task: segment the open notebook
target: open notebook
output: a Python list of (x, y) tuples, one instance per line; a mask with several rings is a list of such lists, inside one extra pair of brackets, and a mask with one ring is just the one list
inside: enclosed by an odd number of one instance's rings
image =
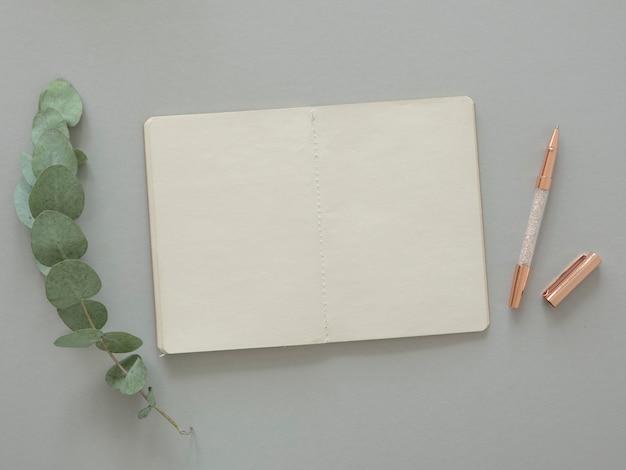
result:
[(474, 105), (468, 97), (447, 98), (193, 115), (153, 117), (144, 124), (158, 345), (163, 353), (176, 353), (292, 345), (480, 331), (489, 324)]

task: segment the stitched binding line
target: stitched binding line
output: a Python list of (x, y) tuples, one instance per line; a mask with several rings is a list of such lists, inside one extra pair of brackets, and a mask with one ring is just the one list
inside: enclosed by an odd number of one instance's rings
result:
[(329, 342), (328, 321), (328, 306), (326, 286), (326, 265), (325, 261), (322, 216), (321, 190), (317, 136), (317, 126), (315, 113), (314, 109), (311, 109), (312, 145), (314, 165), (315, 182), (316, 188), (317, 224), (319, 239), (319, 246), (321, 273), (321, 292), (322, 302), (323, 324), (325, 338), (325, 342)]

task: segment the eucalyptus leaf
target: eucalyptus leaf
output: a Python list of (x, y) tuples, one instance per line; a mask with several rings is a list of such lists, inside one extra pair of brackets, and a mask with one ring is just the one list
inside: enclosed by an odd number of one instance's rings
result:
[(13, 192), (14, 200), (14, 204), (18, 218), (25, 225), (30, 228), (32, 227), (35, 219), (32, 215), (29, 205), (29, 198), (31, 194), (32, 187), (23, 179), (18, 182)]
[(63, 116), (69, 127), (75, 126), (80, 120), (83, 110), (82, 100), (72, 85), (66, 80), (59, 78), (49, 84), (47, 88), (41, 93), (39, 100), (39, 110), (43, 110), (47, 108), (54, 108)]
[(48, 275), (51, 268), (51, 267), (41, 264), (40, 262), (35, 259), (35, 263), (40, 272), (45, 276), (47, 276)]
[(69, 217), (57, 211), (46, 210), (40, 213), (33, 224), (31, 235), (31, 247), (36, 260), (46, 266), (52, 266), (57, 263), (66, 259), (77, 259), (83, 256), (87, 250), (88, 242), (79, 226)]
[(144, 386), (147, 375), (147, 369), (139, 355), (131, 355), (119, 362), (126, 371), (127, 375), (116, 365), (112, 366), (107, 372), (105, 379), (108, 385), (118, 390), (122, 393), (129, 395), (139, 392)]
[(33, 144), (36, 145), (45, 130), (55, 129), (62, 133), (68, 140), (70, 136), (66, 121), (64, 118), (56, 109), (48, 107), (38, 112), (35, 116), (32, 124), (31, 137)]
[(78, 165), (75, 153), (71, 143), (68, 138), (61, 132), (55, 129), (47, 129), (42, 131), (38, 139), (35, 143), (32, 158), (32, 167), (34, 175), (37, 177), (48, 167), (54, 165), (62, 165), (66, 167), (75, 175), (77, 172)]
[(139, 419), (142, 419), (147, 417), (151, 411), (152, 410), (152, 406), (147, 406), (139, 411), (138, 416)]
[(147, 396), (147, 400), (150, 406), (152, 407), (156, 406), (156, 403), (153, 390), (151, 386), (150, 388), (149, 386)]
[(88, 159), (86, 155), (82, 150), (78, 149), (74, 149), (74, 151), (77, 161), (77, 163), (79, 166), (87, 162)]
[(56, 165), (47, 168), (41, 173), (32, 189), (29, 199), (30, 210), (34, 217), (36, 217), (45, 210), (52, 210), (60, 212), (73, 219), (75, 219), (79, 217), (84, 207), (84, 191), (80, 183), (72, 172), (64, 166), (60, 165)]
[(101, 290), (101, 282), (96, 272), (88, 265), (82, 261), (70, 259), (62, 261), (54, 265), (47, 276), (45, 284), (46, 296), (50, 303), (58, 309), (64, 309), (72, 306), (80, 302), (81, 300), (88, 299), (96, 295)]
[(32, 156), (24, 152), (23, 151), (20, 158), (21, 170), (24, 178), (29, 185), (34, 185), (36, 178), (32, 170)]
[(134, 351), (140, 347), (143, 343), (141, 339), (128, 333), (122, 332), (106, 332), (95, 345), (102, 350), (108, 350), (114, 353), (126, 353)]
[(54, 345), (60, 347), (89, 347), (96, 343), (103, 334), (102, 330), (95, 330), (90, 328), (88, 329), (84, 329), (73, 331), (73, 332), (60, 337), (54, 342)]
[(85, 300), (66, 308), (58, 309), (57, 312), (62, 321), (72, 330), (91, 328), (90, 324), (85, 313), (86, 309), (96, 329), (102, 329), (107, 322), (108, 314), (106, 307), (100, 302), (92, 300)]

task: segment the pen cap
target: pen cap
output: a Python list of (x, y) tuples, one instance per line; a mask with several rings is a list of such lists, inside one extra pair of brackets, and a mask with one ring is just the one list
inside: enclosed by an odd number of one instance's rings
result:
[(550, 284), (543, 294), (545, 300), (555, 307), (567, 297), (593, 270), (599, 266), (602, 260), (594, 251), (580, 256), (565, 269), (554, 282)]

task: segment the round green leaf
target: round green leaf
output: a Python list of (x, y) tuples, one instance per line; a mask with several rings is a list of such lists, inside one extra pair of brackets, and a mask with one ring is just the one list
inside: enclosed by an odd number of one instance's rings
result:
[(114, 388), (119, 389), (122, 393), (130, 395), (137, 393), (143, 388), (147, 375), (147, 369), (139, 355), (131, 355), (119, 362), (127, 372), (126, 374), (116, 365), (112, 366), (107, 372), (105, 379), (108, 385)]
[[(91, 327), (84, 311), (82, 303), (80, 302), (69, 307), (57, 310), (57, 312), (62, 321), (72, 330), (86, 329)], [(100, 302), (92, 300), (84, 300), (85, 307), (94, 324), (97, 329), (103, 328), (107, 321), (108, 315), (106, 307)]]
[(84, 329), (78, 330), (60, 337), (54, 342), (54, 345), (60, 347), (88, 347), (94, 344), (104, 333), (100, 330), (95, 330), (90, 328), (88, 329)]
[(32, 125), (31, 138), (34, 145), (36, 145), (45, 130), (55, 129), (62, 133), (68, 140), (70, 136), (66, 121), (63, 116), (56, 110), (52, 108), (47, 108), (42, 110), (41, 110), (34, 116)]
[(83, 109), (83, 105), (80, 97), (72, 85), (66, 80), (59, 78), (50, 83), (46, 89), (41, 94), (39, 100), (39, 110), (43, 110), (47, 108), (54, 108), (63, 116), (69, 127), (75, 126), (79, 121), (81, 117)]
[(29, 199), (30, 210), (34, 217), (36, 217), (45, 210), (51, 210), (60, 212), (73, 219), (75, 219), (79, 217), (84, 207), (84, 192), (82, 186), (73, 173), (64, 166), (60, 165), (56, 165), (47, 168), (41, 173), (32, 189)]
[(46, 296), (50, 303), (59, 309), (64, 309), (72, 306), (80, 302), (80, 300), (87, 299), (96, 295), (101, 290), (101, 282), (96, 272), (87, 264), (79, 260), (70, 259), (62, 261), (54, 265), (50, 270), (45, 283)]
[(77, 161), (77, 163), (79, 166), (85, 163), (88, 159), (86, 155), (82, 150), (78, 149), (74, 149), (74, 151)]
[(105, 345), (112, 353), (126, 353), (131, 352), (139, 348), (143, 343), (141, 339), (128, 333), (122, 332), (106, 332), (95, 345), (102, 350), (106, 350)]
[(142, 419), (147, 417), (152, 409), (152, 406), (147, 406), (139, 411), (138, 416), (139, 419)]
[(17, 215), (19, 220), (28, 227), (31, 228), (34, 222), (34, 218), (31, 213), (31, 210), (29, 206), (29, 198), (31, 194), (32, 188), (24, 179), (19, 181), (14, 190), (14, 203)]
[(57, 129), (46, 129), (41, 131), (39, 138), (35, 143), (32, 158), (32, 169), (35, 176), (39, 177), (42, 172), (48, 167), (54, 165), (62, 165), (66, 167), (75, 175), (77, 171), (78, 164), (70, 139)]
[(36, 260), (46, 266), (52, 266), (65, 259), (77, 259), (83, 256), (87, 250), (88, 242), (79, 226), (70, 218), (60, 212), (47, 210), (40, 213), (33, 224), (31, 235), (31, 247)]
[(32, 156), (24, 152), (23, 151), (20, 158), (21, 170), (24, 178), (29, 185), (34, 185), (36, 178), (33, 173), (32, 168)]

